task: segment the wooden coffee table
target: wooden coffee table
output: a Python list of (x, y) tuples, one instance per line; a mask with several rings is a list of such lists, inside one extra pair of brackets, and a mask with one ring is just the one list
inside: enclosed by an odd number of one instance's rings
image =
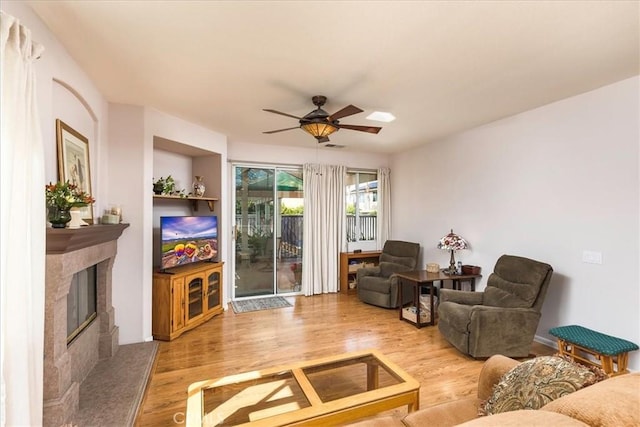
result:
[(401, 406), (407, 405), (409, 413), (419, 409), (419, 383), (378, 351), (374, 350), (359, 351), (257, 371), (197, 382), (188, 387), (186, 426), (222, 426), (226, 425), (275, 426), (293, 425), (322, 426), (348, 422)]

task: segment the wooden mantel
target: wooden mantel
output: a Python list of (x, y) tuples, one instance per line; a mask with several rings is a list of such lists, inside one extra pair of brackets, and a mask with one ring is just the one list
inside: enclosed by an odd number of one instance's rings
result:
[(46, 231), (46, 254), (61, 254), (110, 241), (118, 239), (125, 228), (129, 227), (129, 224), (122, 223), (111, 225), (102, 224), (85, 226), (75, 229), (62, 228), (60, 229), (48, 227)]

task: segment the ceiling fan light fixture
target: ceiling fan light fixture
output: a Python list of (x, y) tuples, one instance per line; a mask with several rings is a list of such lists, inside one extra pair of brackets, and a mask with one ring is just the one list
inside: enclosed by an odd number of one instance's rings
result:
[(300, 126), (303, 130), (307, 132), (316, 138), (322, 138), (326, 137), (330, 135), (339, 129), (331, 123), (318, 121), (316, 122), (311, 122), (305, 123)]
[[(317, 108), (306, 115), (301, 117), (271, 109), (263, 109), (264, 111), (289, 117), (294, 118), (299, 120), (299, 127), (314, 137), (318, 143), (324, 143), (329, 142), (328, 136), (341, 129), (364, 132), (376, 134), (383, 128), (374, 126), (366, 126), (343, 124), (339, 122), (340, 119), (363, 112), (363, 110), (353, 105), (349, 105), (331, 114), (321, 108), (326, 102), (326, 97), (319, 95), (312, 98), (313, 103)], [(272, 134), (298, 128), (293, 127), (262, 132), (266, 134)]]

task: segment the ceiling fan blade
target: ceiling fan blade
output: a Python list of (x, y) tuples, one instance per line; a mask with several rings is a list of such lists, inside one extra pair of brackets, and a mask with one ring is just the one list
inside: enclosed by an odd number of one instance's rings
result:
[(360, 131), (377, 134), (382, 128), (380, 127), (366, 126), (350, 125), (342, 124), (338, 124), (337, 126), (342, 129), (346, 129)]
[(263, 111), (269, 112), (277, 114), (282, 115), (300, 120), (302, 118), (286, 113), (285, 113), (271, 109), (263, 109)]
[(334, 113), (327, 118), (327, 120), (331, 121), (340, 119), (340, 118), (348, 116), (362, 112), (363, 110), (353, 105), (348, 105), (348, 106)]
[(323, 143), (331, 141), (330, 140), (329, 138), (325, 136), (326, 137), (318, 138), (317, 137), (317, 142), (319, 143)]
[(264, 131), (263, 134), (271, 134), (280, 132), (285, 131), (296, 129), (299, 129), (299, 126), (294, 127), (282, 129), (269, 131)]

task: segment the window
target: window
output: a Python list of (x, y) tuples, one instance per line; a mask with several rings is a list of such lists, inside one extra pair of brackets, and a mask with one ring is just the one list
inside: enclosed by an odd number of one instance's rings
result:
[(346, 179), (345, 193), (347, 242), (369, 241), (376, 241), (377, 219), (377, 173), (369, 171), (348, 171)]

